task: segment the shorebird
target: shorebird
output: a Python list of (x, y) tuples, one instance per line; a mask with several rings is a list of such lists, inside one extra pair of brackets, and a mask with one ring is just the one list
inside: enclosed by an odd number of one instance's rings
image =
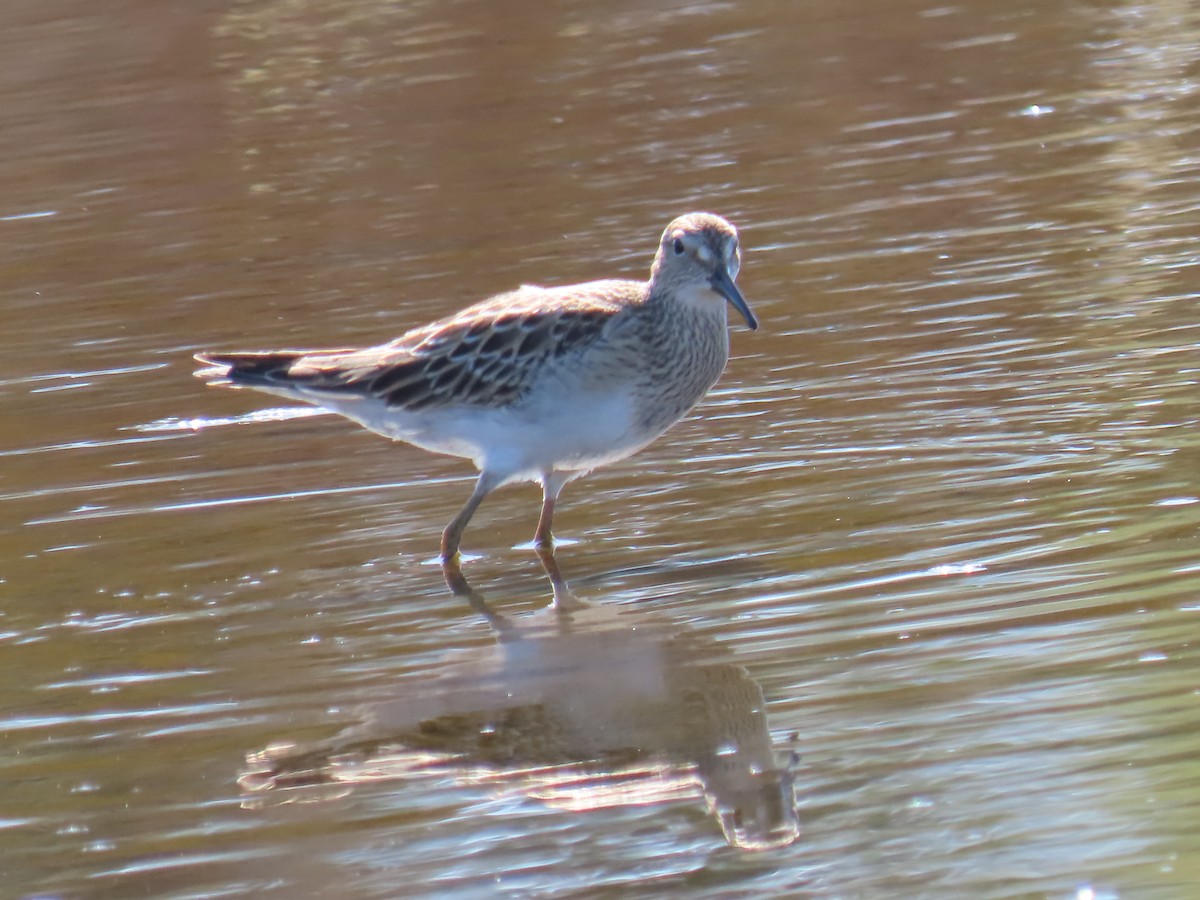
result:
[(742, 259), (736, 228), (718, 215), (691, 212), (672, 221), (663, 233), (647, 281), (603, 280), (561, 287), (524, 286), (407, 333), (389, 343), (364, 349), (203, 352), (194, 357), (206, 366), (194, 373), (209, 384), (251, 388), (307, 402), (345, 416), (380, 434), (433, 452), (471, 459), (480, 472), (471, 496), (442, 533), (442, 560), (456, 560), (464, 528), (487, 495), (500, 486), (517, 481), (539, 481), (544, 497), (534, 539), (537, 547), (551, 547), (554, 506), (564, 485), (596, 468), (627, 457), (650, 443), (683, 417), (717, 381), (728, 361), (727, 302), (753, 331), (759, 324), (735, 283)]

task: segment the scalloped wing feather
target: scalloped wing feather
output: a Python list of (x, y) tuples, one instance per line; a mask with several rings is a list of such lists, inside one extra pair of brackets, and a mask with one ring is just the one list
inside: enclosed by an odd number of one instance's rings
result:
[(612, 281), (555, 290), (528, 286), (467, 309), (450, 318), (413, 330), (389, 344), (364, 350), (304, 353), (212, 355), (213, 362), (232, 366), (230, 379), (252, 385), (290, 386), (302, 391), (382, 400), (388, 407), (415, 411), (455, 405), (495, 406), (510, 403), (521, 397), (550, 359), (580, 350), (603, 336), (607, 322), (645, 292), (641, 283)]

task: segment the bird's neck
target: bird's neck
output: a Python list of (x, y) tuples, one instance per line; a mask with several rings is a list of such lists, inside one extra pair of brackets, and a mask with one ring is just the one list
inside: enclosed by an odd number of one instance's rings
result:
[(664, 429), (697, 403), (718, 379), (728, 360), (729, 342), (725, 304), (700, 295), (705, 289), (692, 293), (685, 289), (666, 296), (650, 297), (640, 311), (638, 332), (643, 348), (641, 355), (649, 364), (645, 369), (641, 394), (657, 398), (642, 411), (649, 429)]

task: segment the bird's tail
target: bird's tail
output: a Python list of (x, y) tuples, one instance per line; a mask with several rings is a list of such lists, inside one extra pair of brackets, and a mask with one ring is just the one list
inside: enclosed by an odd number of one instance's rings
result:
[(194, 358), (204, 366), (196, 370), (194, 375), (210, 385), (219, 386), (275, 387), (286, 386), (289, 380), (288, 372), (295, 362), (305, 356), (310, 355), (311, 351), (286, 350), (277, 351), (234, 352), (230, 353), (210, 352), (196, 353)]

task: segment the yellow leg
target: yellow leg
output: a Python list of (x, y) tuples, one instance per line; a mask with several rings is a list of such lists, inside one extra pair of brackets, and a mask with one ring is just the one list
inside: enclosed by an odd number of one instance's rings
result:
[(463, 531), (483, 500), (497, 485), (496, 478), (485, 471), (478, 478), (471, 496), (460, 511), (443, 532), (441, 544), (441, 557), (443, 561), (457, 559)]
[(568, 474), (551, 471), (543, 474), (541, 482), (543, 489), (543, 502), (534, 539), (535, 546), (543, 548), (549, 548), (553, 547), (552, 521), (556, 500), (562, 488), (570, 478)]

